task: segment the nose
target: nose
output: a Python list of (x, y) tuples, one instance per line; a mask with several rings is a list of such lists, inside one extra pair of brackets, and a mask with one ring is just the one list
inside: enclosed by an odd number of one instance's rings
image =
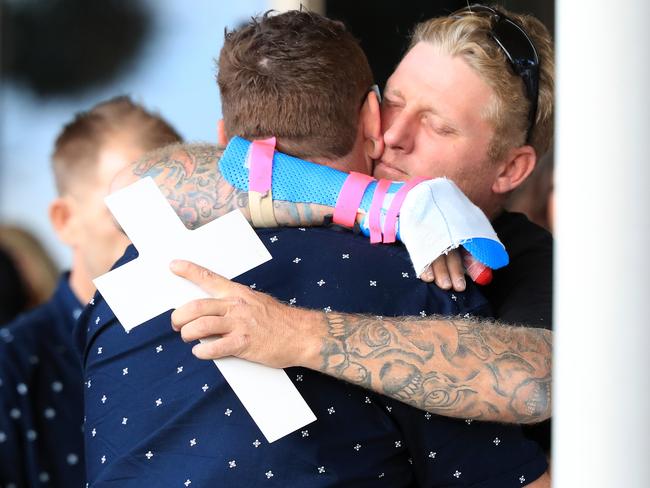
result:
[(389, 119), (384, 121), (385, 132), (384, 133), (384, 141), (387, 148), (409, 152), (412, 150), (413, 140), (413, 128), (411, 122), (412, 117), (405, 109), (389, 117)]

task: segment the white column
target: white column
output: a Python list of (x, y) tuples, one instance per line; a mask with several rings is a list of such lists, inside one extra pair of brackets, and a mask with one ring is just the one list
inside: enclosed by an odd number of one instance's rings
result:
[(554, 437), (553, 469), (554, 487), (647, 488), (650, 484), (650, 70), (650, 1), (636, 0), (578, 2), (568, 1), (557, 2), (557, 68), (556, 185), (557, 207), (555, 307)]
[(306, 10), (321, 14), (325, 14), (325, 0), (269, 0), (269, 8), (280, 12), (288, 10), (299, 10), (301, 7)]

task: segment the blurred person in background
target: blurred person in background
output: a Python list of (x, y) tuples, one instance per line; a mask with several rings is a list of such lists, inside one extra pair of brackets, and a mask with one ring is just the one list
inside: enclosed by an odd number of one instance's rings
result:
[(21, 312), (36, 307), (49, 299), (56, 287), (59, 271), (53, 260), (40, 242), (32, 233), (25, 229), (14, 225), (0, 225), (0, 246), (11, 258), (21, 278), (26, 295), (26, 300), (23, 307), (17, 311)]
[(0, 325), (7, 323), (26, 308), (28, 300), (27, 291), (16, 265), (13, 259), (4, 249), (0, 248)]
[(0, 385), (2, 392), (0, 399), (0, 486), (37, 486), (44, 483), (64, 487), (82, 486), (85, 478), (82, 429), (83, 417), (83, 385), (81, 365), (72, 344), (72, 328), (85, 303), (90, 300), (94, 291), (93, 278), (106, 272), (130, 242), (115, 226), (103, 200), (116, 173), (148, 151), (181, 140), (175, 129), (166, 121), (125, 97), (118, 97), (98, 104), (88, 111), (77, 114), (63, 129), (56, 141), (52, 160), (58, 196), (50, 205), (49, 216), (53, 227), (59, 238), (72, 249), (72, 265), (70, 271), (62, 274), (50, 300), (0, 329)]

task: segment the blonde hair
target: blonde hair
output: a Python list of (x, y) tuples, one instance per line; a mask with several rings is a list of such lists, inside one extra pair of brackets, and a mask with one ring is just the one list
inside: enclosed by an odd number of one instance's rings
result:
[[(496, 96), (484, 115), (493, 125), (495, 133), (489, 149), (489, 156), (494, 160), (499, 160), (509, 148), (525, 145), (528, 134), (530, 103), (527, 97), (523, 81), (511, 68), (505, 54), (491, 36), (492, 20), (491, 16), (464, 14), (464, 15), (435, 18), (418, 25), (413, 33), (410, 48), (421, 42), (432, 44), (446, 54), (460, 57), (490, 86)], [(538, 106), (534, 123), (527, 141), (535, 149), (538, 159), (549, 149), (553, 134), (554, 81), (554, 64), (552, 39), (546, 27), (537, 19), (529, 15), (519, 15), (499, 7), (500, 11), (523, 28), (535, 45), (540, 62)]]

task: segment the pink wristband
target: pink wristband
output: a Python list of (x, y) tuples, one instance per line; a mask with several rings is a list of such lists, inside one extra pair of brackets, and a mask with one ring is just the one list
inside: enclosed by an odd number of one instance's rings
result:
[(276, 138), (272, 137), (264, 140), (256, 140), (251, 143), (249, 157), (249, 191), (255, 191), (260, 193), (264, 193), (271, 189), (272, 181), (272, 165), (276, 142)]
[(382, 242), (381, 220), (380, 219), (381, 211), (386, 194), (392, 182), (384, 179), (380, 179), (376, 188), (369, 212), (370, 242), (373, 244)]
[(364, 193), (367, 187), (375, 179), (370, 176), (361, 173), (351, 172), (345, 181), (339, 194), (333, 216), (333, 222), (339, 225), (350, 228), (354, 227), (357, 212)]
[(395, 242), (396, 232), (396, 221), (403, 202), (409, 190), (421, 182), (426, 180), (426, 178), (419, 177), (415, 177), (404, 184), (398, 191), (395, 196), (387, 213), (384, 228), (384, 243), (391, 243)]

